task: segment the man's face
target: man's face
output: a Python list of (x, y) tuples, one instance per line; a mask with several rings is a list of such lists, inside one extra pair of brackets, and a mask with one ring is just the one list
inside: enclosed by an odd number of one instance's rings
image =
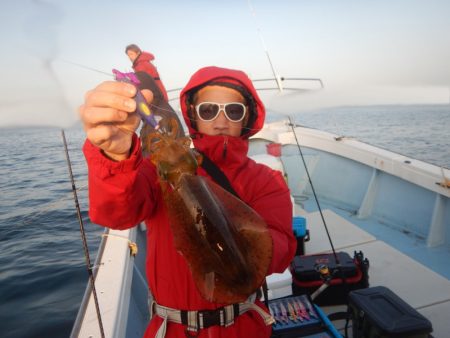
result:
[(223, 104), (234, 102), (237, 102), (245, 104), (245, 100), (241, 94), (237, 91), (228, 87), (216, 86), (213, 85), (205, 87), (199, 90), (196, 95), (196, 99), (192, 108), (195, 112), (195, 119), (198, 132), (208, 135), (224, 135), (237, 137), (241, 135), (242, 128), (246, 123), (248, 119), (248, 110), (247, 106), (245, 116), (242, 121), (236, 122), (230, 121), (225, 115), (223, 109), (220, 109), (217, 117), (210, 121), (205, 121), (199, 118), (194, 106), (196, 106), (203, 102), (213, 102)]
[(130, 50), (129, 50), (126, 52), (131, 62), (134, 62), (137, 57), (138, 57), (138, 53), (134, 51)]

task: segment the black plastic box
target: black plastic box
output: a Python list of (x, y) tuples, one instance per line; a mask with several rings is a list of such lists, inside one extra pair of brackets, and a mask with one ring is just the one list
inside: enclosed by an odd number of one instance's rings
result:
[(347, 304), (348, 295), (350, 291), (369, 287), (369, 278), (368, 274), (369, 264), (368, 259), (364, 257), (363, 252), (354, 252), (353, 259), (347, 252), (337, 252), (336, 254), (340, 263), (338, 268), (334, 255), (330, 253), (313, 255), (295, 256), (290, 266), (290, 270), (293, 278), (292, 289), (294, 295), (312, 294), (325, 283), (319, 272), (319, 266), (327, 266), (332, 276), (333, 276), (327, 288), (314, 299), (315, 303), (322, 306), (327, 305)]
[(351, 313), (352, 321), (353, 338), (397, 337), (408, 338), (406, 337), (423, 338), (427, 338), (432, 331), (432, 326), (431, 322), (399, 297), (388, 288), (380, 286), (353, 291), (349, 293), (349, 312)]

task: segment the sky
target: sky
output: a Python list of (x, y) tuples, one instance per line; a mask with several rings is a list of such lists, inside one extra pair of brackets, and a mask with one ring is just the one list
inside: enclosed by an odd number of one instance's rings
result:
[[(156, 55), (155, 63), (167, 89), (182, 88), (195, 71), (204, 66), (213, 65), (244, 70), (252, 79), (273, 78), (268, 55), (278, 75), (282, 77), (321, 78), (325, 88), (318, 90), (317, 82), (289, 83), (290, 86), (303, 86), (310, 91), (292, 92), (263, 91), (262, 97), (268, 109), (289, 114), (318, 108), (347, 105), (406, 104), (448, 104), (450, 99), (450, 1), (444, 0), (238, 0), (216, 1), (86, 0), (0, 0), (0, 65), (4, 80), (0, 82), (0, 126), (23, 125), (50, 125), (68, 127), (78, 120), (77, 108), (82, 104), (85, 93), (103, 81), (112, 80), (111, 69), (131, 71), (131, 65), (124, 51), (126, 45), (134, 43)], [(178, 102), (173, 100), (174, 107), (178, 109)]]

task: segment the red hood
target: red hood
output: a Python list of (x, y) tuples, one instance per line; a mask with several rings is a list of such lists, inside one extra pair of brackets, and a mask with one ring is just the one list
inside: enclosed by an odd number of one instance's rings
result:
[(187, 104), (186, 102), (188, 97), (187, 93), (193, 89), (204, 85), (209, 82), (222, 79), (227, 82), (231, 82), (243, 87), (253, 98), (256, 108), (253, 113), (256, 113), (256, 117), (253, 121), (252, 125), (248, 125), (249, 130), (241, 137), (245, 139), (257, 133), (263, 126), (265, 115), (265, 108), (256, 91), (251, 81), (245, 73), (241, 71), (224, 68), (211, 66), (202, 68), (195, 73), (191, 78), (180, 94), (180, 105), (184, 119), (191, 135), (192, 135), (198, 132), (192, 127), (188, 114)]

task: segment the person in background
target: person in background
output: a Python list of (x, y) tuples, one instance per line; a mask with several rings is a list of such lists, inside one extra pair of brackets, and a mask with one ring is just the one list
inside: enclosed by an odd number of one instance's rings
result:
[(153, 54), (148, 52), (143, 51), (135, 44), (131, 44), (126, 47), (125, 51), (129, 58), (132, 63), (133, 70), (136, 72), (140, 71), (145, 72), (151, 76), (155, 80), (163, 95), (165, 100), (168, 101), (168, 97), (167, 92), (162, 82), (156, 67), (154, 66), (152, 62), (155, 58)]
[[(154, 303), (151, 310), (153, 315), (145, 333), (145, 337), (185, 337), (189, 334), (200, 338), (213, 337), (237, 338), (259, 337), (268, 338), (271, 334), (271, 318), (267, 309), (258, 297), (250, 297), (247, 302), (229, 305), (210, 302), (204, 299), (198, 291), (186, 260), (176, 249), (155, 166), (149, 159), (142, 156), (141, 143), (135, 131), (141, 121), (135, 112), (136, 104), (133, 99), (137, 89), (129, 83), (106, 81), (86, 94), (84, 103), (79, 111), (87, 136), (83, 149), (88, 165), (90, 219), (97, 224), (116, 229), (128, 229), (145, 220), (147, 227), (147, 279)], [(250, 79), (242, 71), (216, 67), (205, 67), (195, 73), (180, 94), (181, 109), (195, 148), (208, 157), (224, 174), (239, 198), (259, 214), (267, 224), (273, 245), (272, 259), (266, 275), (284, 272), (295, 254), (296, 242), (292, 228), (292, 204), (289, 190), (281, 173), (257, 162), (248, 157), (249, 138), (262, 128), (265, 117), (265, 109)], [(152, 92), (141, 87), (141, 91), (148, 101), (152, 102)], [(210, 176), (203, 168), (199, 167), (196, 175)]]

